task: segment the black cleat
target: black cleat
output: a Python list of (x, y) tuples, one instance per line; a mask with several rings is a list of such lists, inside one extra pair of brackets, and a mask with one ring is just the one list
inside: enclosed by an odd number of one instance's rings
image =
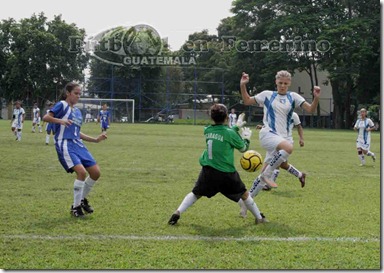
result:
[(71, 207), (71, 212), (70, 210), (71, 215), (77, 218), (80, 218), (84, 217), (84, 214), (82, 210), (81, 205), (77, 206), (78, 207), (73, 207), (73, 204)]
[(94, 211), (93, 207), (89, 205), (88, 201), (85, 197), (82, 201), (81, 199), (81, 206), (84, 211), (89, 214), (93, 213)]
[(304, 173), (302, 173), (302, 177), (300, 178), (299, 179), (300, 182), (301, 184), (302, 189), (305, 185), (306, 174)]
[(181, 216), (177, 214), (173, 214), (168, 222), (168, 224), (173, 225), (175, 225), (178, 221), (180, 217)]

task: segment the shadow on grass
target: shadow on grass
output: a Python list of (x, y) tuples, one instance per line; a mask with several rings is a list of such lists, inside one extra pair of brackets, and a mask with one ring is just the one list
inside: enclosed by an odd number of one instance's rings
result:
[(235, 227), (221, 228), (217, 226), (204, 226), (196, 224), (191, 224), (190, 227), (195, 230), (197, 234), (201, 236), (212, 237), (241, 237), (241, 235), (245, 233), (245, 229), (239, 227)]

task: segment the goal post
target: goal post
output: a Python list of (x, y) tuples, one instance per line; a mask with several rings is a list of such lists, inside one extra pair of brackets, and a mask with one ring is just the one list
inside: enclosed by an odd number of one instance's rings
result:
[[(78, 108), (82, 111), (83, 117), (85, 120), (85, 122), (96, 121), (98, 115), (104, 104), (106, 104), (111, 116), (111, 122), (125, 122), (134, 123), (135, 99), (116, 99), (94, 98), (80, 98), (76, 106)], [(89, 115), (91, 120), (86, 120)]]

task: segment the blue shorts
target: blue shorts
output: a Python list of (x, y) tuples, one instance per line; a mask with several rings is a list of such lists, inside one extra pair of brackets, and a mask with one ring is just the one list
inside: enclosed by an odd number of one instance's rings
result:
[(91, 167), (97, 164), (93, 157), (82, 142), (83, 141), (72, 139), (66, 139), (59, 141), (57, 141), (55, 145), (59, 160), (61, 164), (68, 173), (74, 173), (73, 167), (77, 165), (82, 164), (86, 168)]
[(55, 124), (51, 123), (48, 123), (46, 127), (46, 130), (47, 134), (51, 134), (51, 132), (54, 136), (55, 132)]
[(106, 122), (101, 122), (101, 129), (104, 129), (105, 130), (109, 128), (109, 124)]

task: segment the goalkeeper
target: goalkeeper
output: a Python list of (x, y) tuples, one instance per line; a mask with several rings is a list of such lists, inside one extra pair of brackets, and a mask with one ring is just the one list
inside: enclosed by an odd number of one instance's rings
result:
[[(248, 149), (252, 132), (248, 127), (242, 128), (245, 123), (243, 120), (244, 114), (240, 115), (236, 124), (233, 128), (227, 127), (228, 111), (225, 105), (221, 104), (214, 104), (210, 109), (210, 115), (215, 124), (205, 127), (204, 132), (206, 140), (206, 148), (200, 157), (200, 164), (202, 168), (194, 187), (191, 192), (187, 194), (181, 204), (168, 221), (169, 225), (175, 225), (184, 211), (191, 206), (202, 196), (210, 198), (220, 192), (232, 201), (237, 202), (242, 199), (246, 206), (256, 218), (256, 224), (267, 222), (265, 218), (260, 212), (255, 202), (251, 197), (234, 166), (234, 149), (244, 152)], [(241, 136), (238, 132), (241, 127)]]

